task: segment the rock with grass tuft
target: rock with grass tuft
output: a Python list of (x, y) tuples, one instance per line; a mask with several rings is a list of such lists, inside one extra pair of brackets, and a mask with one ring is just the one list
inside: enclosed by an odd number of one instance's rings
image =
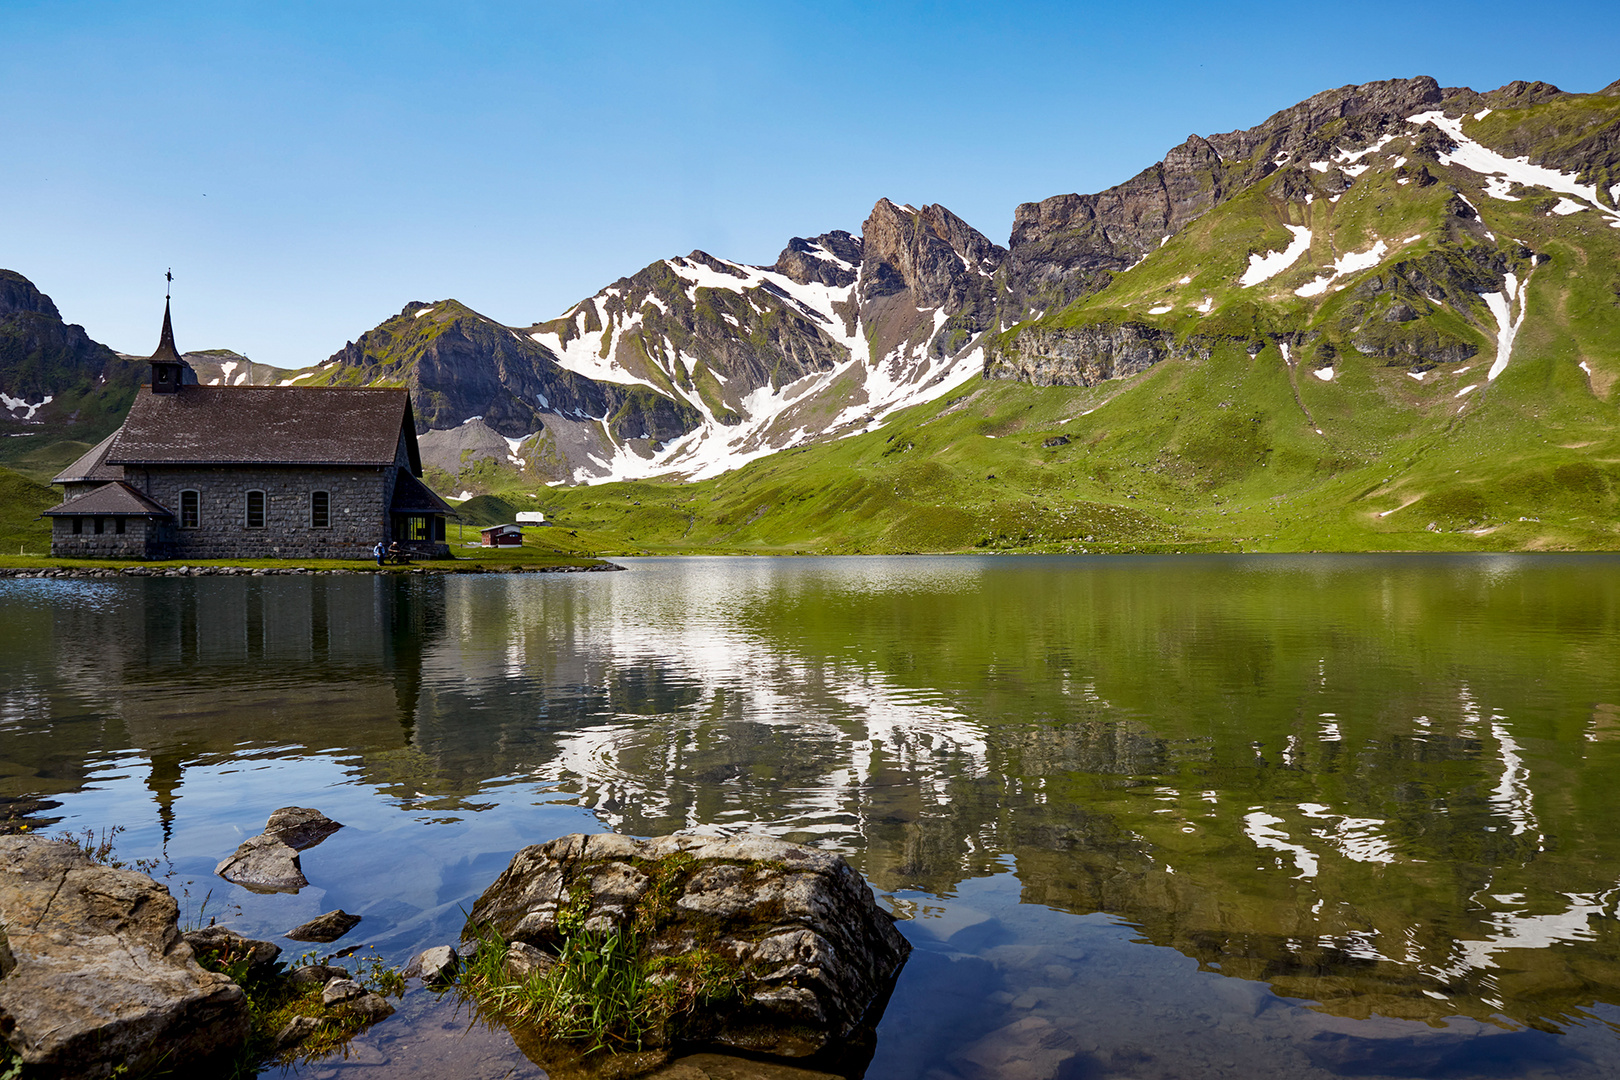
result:
[(523, 849), (473, 906), (465, 935), (559, 956), (558, 968), (565, 971), (582, 954), (598, 956), (631, 947), (649, 982), (682, 987), (672, 998), (680, 1003), (651, 1035), (661, 1046), (696, 1040), (775, 1056), (802, 1057), (857, 1040), (871, 1030), (910, 948), (860, 876), (840, 856), (768, 838), (675, 836), (643, 840), (609, 834), (569, 836)]

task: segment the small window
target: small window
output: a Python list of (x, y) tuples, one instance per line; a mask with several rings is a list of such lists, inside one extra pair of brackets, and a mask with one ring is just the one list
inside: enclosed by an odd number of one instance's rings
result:
[(310, 524), (312, 528), (328, 528), (330, 524), (330, 493), (325, 491), (313, 491), (310, 498)]
[(250, 529), (261, 529), (265, 527), (265, 492), (251, 489), (247, 493), (246, 516), (246, 527)]
[(101, 516), (94, 517), (94, 533), (101, 536), (104, 532), (104, 520)]
[(126, 519), (121, 516), (114, 518), (114, 530), (117, 535), (124, 535), (126, 531)]
[(72, 524), (72, 531), (73, 535), (82, 535), (83, 531), (83, 518), (74, 516), (71, 520)]
[(434, 540), (441, 542), (446, 541), (447, 537), (446, 522), (444, 517), (434, 517)]
[(180, 527), (184, 529), (195, 529), (199, 527), (200, 515), (200, 496), (197, 490), (181, 490), (180, 495)]

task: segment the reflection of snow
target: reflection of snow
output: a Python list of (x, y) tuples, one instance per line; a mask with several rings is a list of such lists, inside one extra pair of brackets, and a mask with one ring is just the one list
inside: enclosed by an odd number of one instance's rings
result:
[(1491, 804), (1513, 823), (1513, 835), (1521, 835), (1538, 824), (1531, 806), (1532, 796), (1529, 784), (1529, 772), (1522, 759), (1519, 746), (1500, 722), (1501, 717), (1493, 717), (1491, 729), (1499, 744), (1503, 767), (1501, 778), (1492, 795)]
[[(652, 715), (603, 717), (609, 722), (571, 728), (558, 739), (554, 753), (530, 775), (574, 790), (607, 824), (618, 829), (630, 818), (679, 817), (686, 832), (818, 835), (853, 848), (858, 846), (871, 785), (893, 783), (896, 776), (927, 806), (948, 806), (953, 780), (986, 775), (989, 753), (981, 729), (948, 704), (895, 685), (863, 659), (796, 654), (769, 636), (748, 630), (748, 611), (783, 583), (776, 573), (739, 574), (734, 563), (714, 575), (691, 569), (694, 559), (680, 572), (622, 576), (625, 586), (600, 593), (603, 607), (575, 615), (576, 647), (605, 680), (624, 672), (655, 672), (664, 683), (684, 689), (681, 705)], [(695, 760), (722, 752), (741, 726), (782, 732), (761, 738), (791, 740), (803, 782), (782, 778), (771, 800), (748, 800), (749, 779), (727, 776), (706, 785), (689, 780)], [(865, 592), (959, 590), (976, 578), (974, 570), (946, 564), (897, 566), (878, 560), (856, 568), (840, 568), (840, 585)], [(514, 650), (526, 655), (528, 646), (514, 644), (503, 658), (509, 667)], [(787, 584), (790, 589), (816, 584), (808, 575)]]
[(1274, 827), (1284, 823), (1282, 819), (1256, 809), (1244, 817), (1245, 833), (1260, 848), (1284, 852), (1292, 855), (1296, 866), (1300, 871), (1296, 878), (1314, 878), (1319, 870), (1316, 856), (1305, 847), (1291, 843), (1289, 835)]

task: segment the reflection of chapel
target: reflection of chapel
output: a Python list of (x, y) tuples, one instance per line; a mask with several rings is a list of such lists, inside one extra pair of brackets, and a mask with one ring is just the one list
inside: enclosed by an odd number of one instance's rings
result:
[(447, 556), (446, 517), (454, 511), (419, 480), (422, 470), (409, 395), (405, 389), (203, 386), (176, 348), (167, 302), (161, 338), (151, 360), (151, 384), (140, 389), (122, 427), (52, 479), (65, 488), (64, 502), (44, 513), (53, 520), (52, 555), (62, 557), (172, 558), (367, 558), (377, 540), (392, 540), (418, 555)]

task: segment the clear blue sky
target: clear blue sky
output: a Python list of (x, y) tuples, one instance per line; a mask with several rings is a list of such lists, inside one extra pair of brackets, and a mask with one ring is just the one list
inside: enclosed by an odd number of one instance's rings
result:
[(654, 260), (699, 248), (745, 262), (770, 263), (790, 236), (859, 227), (876, 199), (942, 203), (1003, 244), (1017, 203), (1113, 185), (1152, 163), (1189, 134), (1245, 128), (1323, 88), (1420, 73), (1483, 91), (1520, 77), (1591, 92), (1620, 77), (1620, 24), (1610, 3), (1207, 4), (624, 2), (443, 3), (289, 2), (0, 2), (1, 265), (29, 276), (97, 340), (140, 354), (156, 346), (165, 268), (174, 267), (177, 335), (182, 348), (230, 347), (284, 368), (318, 362), (410, 301), (452, 297), (511, 325), (544, 319)]

